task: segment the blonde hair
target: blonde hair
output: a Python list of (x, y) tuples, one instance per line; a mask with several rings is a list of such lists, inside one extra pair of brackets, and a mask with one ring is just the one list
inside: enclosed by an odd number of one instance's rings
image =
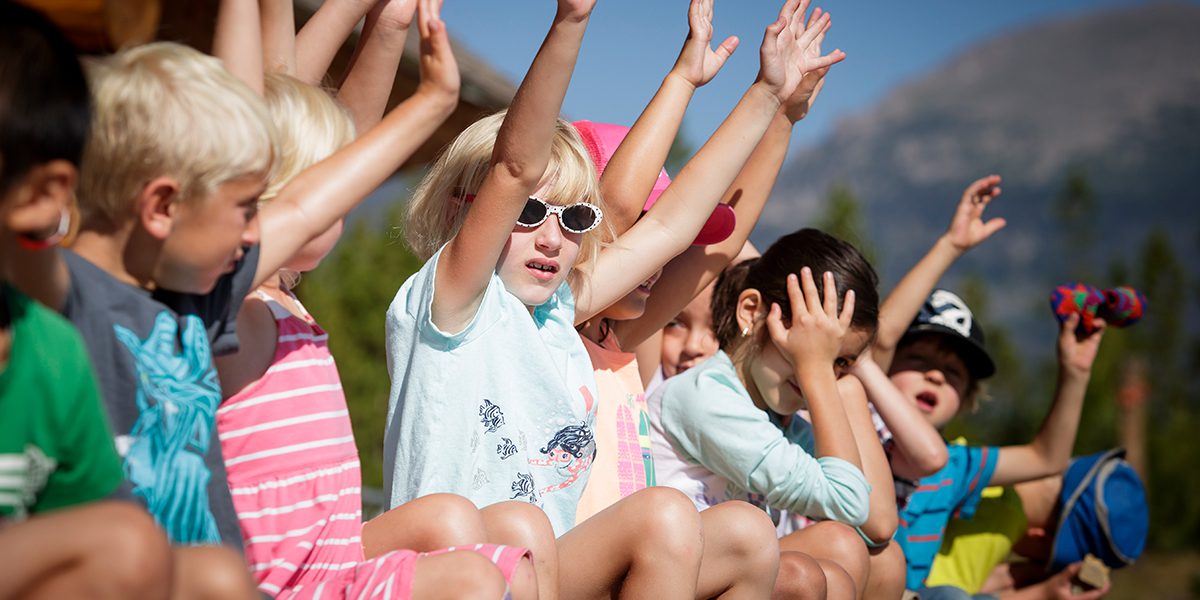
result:
[[(405, 234), (408, 245), (419, 258), (426, 261), (458, 233), (465, 217), (465, 196), (477, 192), (489, 168), (497, 135), (506, 113), (502, 111), (475, 122), (461, 133), (441, 155), (417, 188), (407, 208)], [(592, 203), (604, 210), (596, 169), (577, 131), (570, 123), (559, 118), (555, 131), (549, 163), (541, 183), (551, 189), (544, 201), (556, 205), (565, 205), (583, 201)], [(610, 225), (603, 221), (600, 227), (583, 235), (579, 255), (571, 275), (586, 267), (598, 254), (603, 243), (616, 238)]]
[(210, 197), (219, 185), (243, 176), (268, 176), (275, 153), (274, 135), (264, 101), (223, 67), (219, 60), (178, 43), (160, 42), (131, 48), (89, 63), (88, 73), (95, 103), (92, 126), (81, 169), (81, 211), (85, 227), (120, 227), (134, 216), (135, 199), (143, 187), (156, 177), (169, 176), (177, 181), (182, 202)]
[(266, 75), (264, 94), (269, 114), (277, 136), (279, 154), (278, 159), (266, 190), (259, 200), (264, 202), (274, 198), (285, 185), (301, 172), (331, 155), (355, 138), (355, 126), (349, 112), (326, 91), (282, 73), (274, 73)]

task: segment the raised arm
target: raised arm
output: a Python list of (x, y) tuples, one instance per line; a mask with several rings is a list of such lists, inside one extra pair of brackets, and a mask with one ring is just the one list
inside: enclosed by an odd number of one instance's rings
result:
[(416, 0), (380, 0), (368, 14), (347, 74), (336, 97), (350, 111), (358, 131), (364, 131), (375, 125), (385, 112), (416, 8)]
[[(736, 218), (734, 232), (723, 242), (706, 246), (693, 246), (666, 265), (642, 316), (636, 319), (617, 322), (614, 329), (623, 348), (632, 348), (663, 327), (720, 274), (742, 250), (768, 199), (786, 155), (793, 128), (807, 113), (823, 86), (824, 76), (829, 70), (825, 67), (806, 72), (800, 84), (779, 110), (751, 155), (721, 201), (733, 208)], [(820, 45), (831, 24), (827, 19), (825, 26), (805, 50), (811, 60), (820, 59)], [(821, 9), (816, 8), (809, 20), (811, 28), (821, 16)], [(837, 60), (844, 58), (844, 54), (836, 53)]]
[(984, 222), (983, 214), (990, 201), (1000, 195), (1000, 175), (989, 175), (970, 184), (964, 192), (948, 229), (921, 260), (905, 276), (883, 302), (880, 313), (878, 333), (873, 344), (874, 359), (885, 372), (890, 367), (897, 345), (913, 319), (946, 270), (967, 251), (981, 243), (1007, 224), (1004, 218), (994, 218)]
[(1058, 342), (1059, 371), (1057, 388), (1051, 409), (1032, 442), (1026, 445), (1002, 447), (990, 485), (1008, 485), (1045, 477), (1063, 472), (1068, 465), (1076, 437), (1084, 399), (1092, 368), (1105, 328), (1104, 320), (1096, 319), (1097, 329), (1090, 334), (1080, 334), (1076, 332), (1080, 316), (1072, 314), (1061, 326)]
[(258, 0), (220, 0), (213, 42), (213, 54), (222, 61), (226, 69), (261, 95), (264, 88), (263, 78), (262, 43)]
[(528, 197), (538, 187), (548, 165), (557, 120), (595, 0), (559, 0), (558, 10), (546, 37), (518, 90), (497, 135), (490, 166), (456, 236), (447, 245), (440, 256), (436, 276), (437, 293), (433, 301), (432, 318), (440, 329), (456, 332), (467, 324), (477, 309), (503, 249)]
[(278, 270), (307, 242), (326, 231), (360, 202), (389, 176), (431, 136), (456, 106), (459, 83), (459, 76), (444, 24), (439, 18), (440, 0), (420, 0), (421, 65), (421, 81), (415, 93), (390, 113), (382, 122), (336, 153), (298, 175), (279, 194), (276, 199), (259, 212), (263, 240), (254, 285), (259, 285)]
[(607, 164), (600, 181), (606, 208), (605, 216), (612, 224), (617, 235), (624, 233), (639, 217), (676, 136), (686, 109), (696, 89), (712, 80), (740, 43), (736, 36), (728, 37), (715, 51), (711, 47), (713, 36), (713, 0), (692, 0), (688, 10), (689, 33), (677, 60), (651, 101), (643, 111)]
[(934, 473), (943, 468), (948, 460), (948, 452), (944, 441), (939, 433), (900, 392), (884, 372), (874, 361), (868, 348), (852, 366), (852, 372), (862, 383), (869, 399), (893, 436), (891, 463), (892, 472), (903, 479), (916, 480)]
[(822, 15), (815, 25), (805, 27), (801, 0), (788, 0), (776, 21), (767, 28), (760, 51), (761, 65), (759, 76), (716, 132), (685, 167), (644, 217), (597, 258), (588, 281), (576, 293), (576, 322), (582, 323), (626, 294), (673, 258), (688, 248), (724, 192), (733, 182), (782, 104), (796, 89), (806, 71), (826, 67), (841, 59), (838, 51), (811, 62), (803, 51), (819, 34), (828, 21), (828, 15)]
[(296, 68), (296, 36), (293, 0), (260, 0), (261, 16), (262, 66), (267, 73), (282, 73), (295, 76)]
[(377, 4), (376, 0), (325, 0), (296, 35), (296, 67), (295, 76), (302, 81), (314, 85), (319, 85), (327, 72), (338, 50), (351, 33), (358, 22)]

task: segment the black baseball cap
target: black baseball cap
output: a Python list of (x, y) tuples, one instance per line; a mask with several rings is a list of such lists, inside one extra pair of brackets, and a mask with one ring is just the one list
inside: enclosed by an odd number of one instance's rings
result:
[(985, 379), (995, 374), (995, 364), (986, 349), (984, 333), (968, 306), (958, 295), (943, 289), (936, 289), (929, 296), (916, 317), (905, 333), (905, 338), (917, 334), (936, 333), (948, 336), (960, 351), (970, 374), (976, 380)]

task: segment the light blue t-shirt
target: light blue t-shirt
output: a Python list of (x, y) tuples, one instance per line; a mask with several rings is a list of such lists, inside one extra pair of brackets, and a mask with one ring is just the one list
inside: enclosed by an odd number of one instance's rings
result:
[(649, 400), (654, 460), (659, 484), (679, 488), (702, 509), (727, 500), (744, 500), (766, 509), (780, 527), (780, 519), (795, 515), (839, 521), (857, 527), (868, 517), (870, 487), (861, 470), (839, 457), (813, 458), (811, 424), (795, 416), (785, 429), (754, 404), (726, 353), (719, 351), (707, 361), (665, 381)]
[(596, 387), (590, 359), (574, 327), (574, 297), (565, 283), (531, 315), (526, 305), (506, 290), (498, 274), (492, 277), (475, 317), (460, 333), (448, 334), (436, 328), (430, 317), (439, 252), (402, 285), (386, 314), (386, 351), (391, 380), (384, 458), (385, 487), (392, 507), (424, 495), (445, 492), (465, 496), (481, 507), (508, 500), (523, 500), (543, 508), (559, 536), (575, 525), (576, 509), (597, 449), (593, 436)]

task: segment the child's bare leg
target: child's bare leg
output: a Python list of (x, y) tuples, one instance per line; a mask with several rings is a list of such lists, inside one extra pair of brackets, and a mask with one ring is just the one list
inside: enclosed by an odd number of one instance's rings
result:
[(0, 598), (166, 598), (170, 584), (169, 544), (165, 535), (156, 525), (150, 515), (137, 506), (122, 502), (104, 501), (36, 516), (26, 521), (0, 529), (0, 560), (5, 565), (0, 571)]
[(453, 599), (474, 600), (498, 600), (503, 597), (506, 587), (504, 578), (499, 568), (482, 555), (469, 551), (456, 551), (449, 553), (422, 557), (417, 560), (411, 595), (413, 600), (449, 600)]
[(565, 598), (590, 600), (618, 596), (624, 598), (694, 599), (703, 547), (700, 518), (691, 501), (678, 491), (661, 486), (642, 490), (620, 501), (581, 523), (558, 539), (560, 595)]
[(486, 527), (488, 542), (526, 548), (531, 551), (540, 600), (556, 600), (558, 596), (558, 551), (552, 527), (545, 513), (535, 506), (524, 502), (513, 501), (495, 504), (479, 510)]
[(780, 553), (779, 572), (771, 598), (775, 600), (825, 600), (827, 596), (827, 585), (824, 570), (817, 560), (803, 553), (791, 551), (785, 551)]
[(775, 527), (765, 512), (747, 503), (734, 501), (722, 503), (700, 512), (704, 539), (704, 544), (697, 589), (697, 598), (719, 597), (724, 599), (751, 598), (765, 598), (771, 593), (779, 568), (780, 555)]
[(904, 555), (898, 544), (893, 541), (883, 548), (870, 550), (869, 561), (869, 574), (865, 598), (890, 600), (899, 599), (905, 590), (906, 566)]
[(170, 596), (172, 600), (203, 600), (236, 599), (257, 600), (261, 598), (251, 577), (245, 561), (236, 551), (225, 547), (210, 545), (211, 546), (172, 547), (172, 555), (174, 559), (174, 577)]
[(866, 547), (858, 533), (852, 528), (844, 524), (826, 521), (814, 525), (786, 536), (780, 540), (780, 549), (802, 552), (818, 560), (826, 576), (828, 596), (831, 600), (845, 598), (862, 598), (869, 572), (868, 554)]
[(385, 513), (365, 523), (362, 529), (362, 540), (365, 557), (370, 559), (394, 550), (407, 549), (425, 552), (453, 546), (482, 543), (486, 541), (484, 525), (478, 510), (470, 500), (453, 494), (432, 494), (408, 502)]

